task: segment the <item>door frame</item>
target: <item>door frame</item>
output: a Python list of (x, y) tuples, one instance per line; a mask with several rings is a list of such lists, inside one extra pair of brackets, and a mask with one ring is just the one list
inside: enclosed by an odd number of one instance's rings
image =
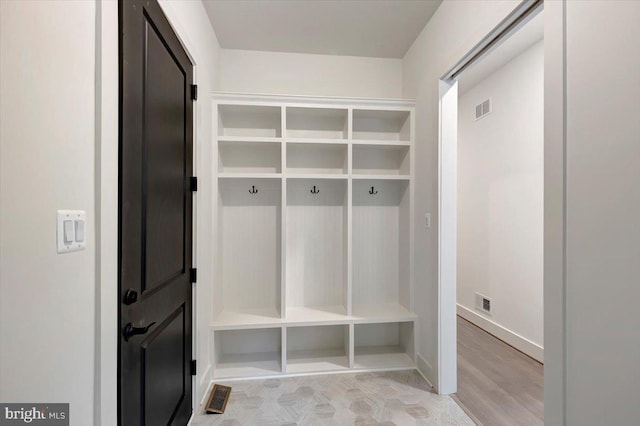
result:
[[(96, 7), (95, 104), (95, 157), (96, 253), (95, 257), (96, 273), (94, 384), (94, 425), (118, 425), (118, 388), (117, 371), (119, 328), (118, 323), (118, 227), (118, 163), (119, 123), (118, 119), (119, 81), (118, 2), (95, 0)], [(193, 54), (194, 44), (185, 37), (185, 24), (166, 17), (193, 65), (193, 84), (198, 84), (197, 62)], [(198, 235), (197, 230), (198, 208), (197, 193), (194, 193), (192, 255), (192, 267), (197, 268)], [(198, 361), (197, 341), (197, 292), (192, 291), (192, 357)], [(196, 102), (193, 117), (193, 175), (197, 177), (198, 143), (197, 120), (198, 104)], [(195, 414), (198, 405), (196, 376), (192, 376), (192, 408)]]
[[(545, 423), (557, 425), (566, 424), (567, 369), (566, 346), (566, 307), (567, 303), (566, 280), (566, 77), (566, 0), (544, 2), (544, 121), (544, 339), (545, 361), (544, 388)], [(513, 22), (529, 13), (537, 0), (522, 0), (516, 8), (440, 79), (439, 106), (439, 183), (438, 206), (439, 210), (438, 235), (438, 393), (448, 394), (457, 392), (456, 270), (457, 216), (457, 113), (458, 103), (456, 75), (461, 69), (490, 51), (489, 43), (501, 34), (507, 38), (510, 34), (506, 30)]]

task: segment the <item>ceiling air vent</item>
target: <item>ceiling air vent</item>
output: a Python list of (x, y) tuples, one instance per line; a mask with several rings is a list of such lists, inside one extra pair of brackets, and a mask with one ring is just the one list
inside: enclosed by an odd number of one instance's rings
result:
[(478, 120), (489, 114), (491, 111), (491, 100), (490, 98), (475, 106), (475, 120)]

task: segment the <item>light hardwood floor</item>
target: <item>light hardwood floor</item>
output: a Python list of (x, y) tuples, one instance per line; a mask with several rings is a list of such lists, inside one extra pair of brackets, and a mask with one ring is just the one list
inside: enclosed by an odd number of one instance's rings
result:
[(477, 423), (487, 426), (543, 425), (543, 365), (525, 355), (469, 322), (459, 317), (457, 321), (458, 329), (457, 341), (458, 349), (458, 391), (454, 398)]

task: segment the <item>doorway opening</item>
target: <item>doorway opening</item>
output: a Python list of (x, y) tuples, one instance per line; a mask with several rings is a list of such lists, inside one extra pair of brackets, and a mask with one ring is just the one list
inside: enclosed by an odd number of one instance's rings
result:
[(451, 393), (470, 415), (482, 424), (511, 424), (523, 421), (528, 424), (543, 424), (543, 351), (544, 135), (544, 29), (542, 0), (523, 3), (441, 80), (440, 119), (440, 391)]

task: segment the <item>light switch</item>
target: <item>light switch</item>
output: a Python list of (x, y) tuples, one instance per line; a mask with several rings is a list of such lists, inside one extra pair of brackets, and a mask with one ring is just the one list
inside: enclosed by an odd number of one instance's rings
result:
[(75, 241), (78, 242), (83, 242), (84, 240), (84, 220), (76, 220), (74, 221), (75, 225)]
[(430, 229), (431, 227), (431, 213), (427, 212), (424, 217), (425, 222), (423, 223), (425, 224), (425, 228)]
[(64, 220), (63, 224), (64, 240), (65, 245), (71, 244), (74, 240), (73, 223), (75, 223), (71, 220)]
[(78, 251), (86, 249), (86, 237), (85, 233), (86, 219), (86, 212), (79, 210), (57, 210), (57, 227), (56, 244), (58, 253), (66, 253)]

